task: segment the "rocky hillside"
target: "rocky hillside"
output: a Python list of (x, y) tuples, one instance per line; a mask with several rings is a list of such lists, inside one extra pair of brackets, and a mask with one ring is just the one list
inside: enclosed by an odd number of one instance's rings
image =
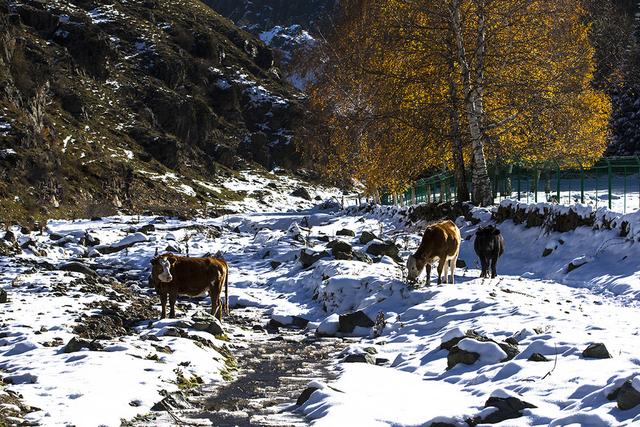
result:
[(292, 168), (298, 165), (292, 130), (303, 115), (297, 94), (279, 78), (271, 51), (265, 44), (197, 0), (162, 1), (156, 0), (114, 0), (106, 3), (87, 0), (24, 1), (0, 0), (0, 186), (1, 220), (25, 216), (101, 215), (118, 208), (133, 210), (200, 207), (207, 203), (216, 205), (236, 196), (229, 190), (211, 191), (220, 182), (234, 177), (252, 161), (270, 168), (276, 165)]
[(239, 26), (259, 37), (262, 41), (273, 49), (287, 79), (295, 86), (302, 90), (306, 78), (297, 74), (295, 65), (297, 61), (304, 61), (305, 56), (315, 44), (321, 28), (327, 25), (327, 18), (333, 14), (338, 4), (337, 0), (307, 0), (303, 1), (271, 0), (204, 0), (205, 3), (224, 16), (229, 18)]

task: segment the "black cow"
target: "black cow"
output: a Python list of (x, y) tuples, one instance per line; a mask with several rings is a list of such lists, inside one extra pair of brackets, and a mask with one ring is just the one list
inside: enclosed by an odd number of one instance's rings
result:
[(498, 258), (503, 254), (505, 245), (503, 236), (501, 234), (499, 229), (492, 225), (477, 229), (474, 245), (475, 252), (480, 259), (482, 271), (480, 277), (485, 278), (489, 278), (489, 268), (491, 268), (491, 278), (497, 277), (496, 266)]

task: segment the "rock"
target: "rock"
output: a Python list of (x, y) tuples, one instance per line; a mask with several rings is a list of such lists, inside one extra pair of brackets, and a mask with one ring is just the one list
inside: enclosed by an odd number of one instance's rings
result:
[(87, 232), (84, 237), (80, 240), (80, 244), (85, 245), (83, 246), (91, 247), (96, 246), (100, 244), (100, 240), (96, 237), (92, 235)]
[(296, 189), (291, 193), (291, 196), (302, 198), (309, 201), (313, 200), (309, 192), (306, 188), (302, 187), (300, 187)]
[(464, 336), (456, 337), (449, 340), (441, 344), (440, 349), (450, 350), (459, 343), (462, 339), (466, 338), (470, 338), (475, 339), (478, 341), (488, 341), (488, 338), (477, 333), (473, 330), (466, 331)]
[(462, 259), (457, 259), (456, 264), (456, 268), (466, 268), (467, 266), (466, 262)]
[(519, 343), (518, 342), (514, 337), (510, 337), (506, 339), (505, 338), (504, 342), (513, 346), (518, 346)]
[(220, 321), (212, 315), (208, 313), (202, 311), (198, 311), (192, 315), (191, 319), (193, 322), (193, 328), (197, 330), (207, 332), (214, 336), (223, 335), (225, 332), (223, 327)]
[(616, 399), (618, 408), (622, 410), (628, 410), (640, 405), (640, 392), (633, 387), (631, 380), (627, 380), (622, 386), (607, 397), (611, 400)]
[(277, 268), (283, 263), (279, 261), (271, 260), (270, 263), (271, 268), (275, 270)]
[(99, 342), (95, 340), (91, 341), (82, 339), (74, 337), (64, 346), (63, 351), (65, 353), (71, 353), (79, 351), (83, 348), (87, 348), (92, 351), (99, 351), (103, 350), (103, 346)]
[(329, 256), (329, 253), (325, 251), (321, 252), (316, 252), (310, 251), (306, 249), (302, 249), (299, 256), (299, 260), (303, 268), (307, 268), (311, 266), (321, 259)]
[[(281, 327), (285, 327), (303, 329), (307, 327), (309, 320), (303, 318), (298, 316), (285, 316), (287, 317), (278, 316), (278, 319), (271, 318), (267, 325), (267, 329), (271, 330), (275, 330)], [(287, 318), (287, 320), (282, 320)]]
[(165, 249), (166, 252), (180, 253), (180, 249), (179, 249), (172, 245), (168, 245)]
[(447, 357), (447, 369), (451, 369), (458, 364), (461, 363), (468, 365), (471, 365), (477, 361), (480, 357), (479, 353), (465, 351), (460, 349), (456, 346), (451, 348)]
[(27, 226), (21, 226), (20, 232), (23, 234), (29, 234), (33, 231)]
[(388, 256), (398, 262), (402, 261), (399, 256), (399, 248), (395, 244), (390, 242), (378, 243), (374, 242), (369, 245), (367, 249), (367, 253), (376, 256)]
[(3, 304), (8, 302), (8, 296), (7, 292), (3, 289), (0, 289), (0, 303), (2, 303)]
[(360, 235), (359, 242), (362, 244), (366, 244), (372, 241), (377, 239), (376, 235), (370, 232), (366, 231), (365, 231)]
[(550, 255), (553, 251), (553, 249), (551, 248), (545, 248), (543, 252), (542, 257), (546, 257)]
[(352, 230), (344, 228), (336, 232), (337, 237), (338, 236), (342, 236), (355, 237), (355, 232)]
[(522, 416), (522, 410), (526, 409), (537, 408), (536, 406), (515, 397), (509, 397), (505, 398), (492, 396), (486, 401), (485, 408), (493, 407), (498, 409), (481, 420), (482, 423), (495, 424), (510, 419), (518, 418)]
[(35, 249), (36, 248), (36, 244), (34, 240), (30, 238), (23, 239), (21, 238), (22, 244), (21, 242), (20, 248), (23, 249), (27, 249), (31, 248)]
[(368, 353), (363, 353), (361, 354), (352, 354), (347, 356), (343, 359), (343, 363), (366, 363), (374, 365), (376, 364), (376, 358), (372, 355)]
[(352, 313), (341, 315), (339, 317), (339, 332), (344, 333), (352, 333), (356, 327), (361, 327), (370, 328), (374, 326), (374, 321), (369, 318), (363, 311), (357, 311)]
[(365, 253), (361, 251), (354, 251), (352, 254), (353, 260), (354, 260), (362, 262), (369, 264), (373, 264), (373, 260)]
[(353, 251), (352, 246), (348, 243), (340, 240), (336, 240), (330, 243), (326, 246), (332, 249), (332, 254), (336, 259), (341, 260), (349, 260), (353, 259)]
[(137, 232), (147, 234), (156, 230), (155, 226), (152, 224), (147, 224), (137, 229)]
[(54, 232), (49, 235), (50, 240), (56, 241), (62, 239), (64, 236), (58, 233), (56, 233)]
[(583, 266), (588, 263), (587, 261), (582, 258), (580, 258), (570, 262), (567, 266), (567, 273), (569, 273), (577, 269), (578, 268)]
[(163, 411), (184, 410), (192, 408), (192, 405), (188, 401), (184, 393), (180, 391), (175, 391), (177, 392), (168, 393), (161, 401), (156, 403), (151, 409), (153, 411)]
[(58, 265), (57, 269), (63, 271), (67, 271), (81, 273), (86, 275), (90, 277), (97, 278), (98, 274), (91, 268), (87, 265), (83, 263), (75, 261), (65, 263)]
[(540, 353), (534, 353), (526, 360), (536, 362), (546, 362), (550, 360)]
[(603, 343), (591, 343), (582, 353), (583, 357), (587, 358), (604, 359), (610, 358), (612, 357)]
[(12, 243), (16, 243), (17, 240), (15, 235), (11, 230), (7, 230), (5, 234), (4, 235), (3, 239), (8, 242)]
[(490, 340), (490, 341), (494, 342), (499, 345), (502, 350), (507, 354), (507, 357), (500, 362), (502, 362), (510, 360), (516, 357), (520, 352), (516, 345), (513, 345), (505, 342), (501, 343)]
[(296, 406), (300, 406), (307, 402), (308, 400), (311, 396), (316, 390), (319, 390), (319, 388), (313, 387), (308, 387), (301, 393), (296, 402)]

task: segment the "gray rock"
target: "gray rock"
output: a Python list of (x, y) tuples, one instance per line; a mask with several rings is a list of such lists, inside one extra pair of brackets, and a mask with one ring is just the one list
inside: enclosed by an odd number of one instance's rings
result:
[(147, 234), (156, 230), (155, 226), (152, 224), (147, 224), (137, 229), (137, 232), (140, 232), (144, 234)]
[(447, 369), (451, 369), (458, 364), (461, 363), (468, 365), (472, 365), (478, 360), (480, 356), (478, 353), (465, 351), (460, 349), (456, 345), (450, 349), (449, 353), (447, 357)]
[(583, 357), (586, 358), (604, 359), (612, 357), (606, 347), (603, 343), (591, 343), (582, 353)]
[(542, 257), (546, 257), (550, 255), (553, 251), (553, 249), (549, 248), (545, 248), (543, 252)]
[(153, 411), (165, 411), (182, 410), (191, 409), (192, 405), (188, 401), (184, 393), (180, 391), (169, 393), (160, 401), (156, 403), (151, 409)]
[(536, 362), (545, 362), (549, 361), (549, 359), (540, 353), (534, 353), (526, 360)]
[(614, 392), (607, 396), (609, 400), (616, 400), (618, 408), (622, 410), (628, 410), (640, 405), (640, 393), (633, 386), (631, 380), (627, 380), (622, 386), (614, 391)]
[(347, 229), (346, 228), (338, 231), (336, 233), (337, 236), (342, 236), (355, 237), (355, 233), (353, 230)]
[(198, 311), (192, 315), (191, 319), (193, 322), (193, 329), (210, 333), (212, 335), (216, 336), (221, 335), (225, 333), (224, 329), (220, 321), (215, 317), (209, 313)]
[(567, 273), (569, 273), (575, 270), (580, 267), (581, 267), (588, 263), (585, 261), (571, 261), (567, 266)]
[(466, 268), (467, 266), (466, 262), (462, 259), (457, 259), (456, 264), (456, 268)]
[(283, 263), (279, 261), (271, 260), (270, 263), (271, 268), (275, 270), (276, 269)]
[(369, 245), (367, 249), (367, 253), (376, 256), (388, 256), (398, 262), (402, 261), (399, 256), (399, 249), (394, 243), (390, 242), (379, 242), (381, 243), (374, 242)]
[(92, 351), (99, 351), (103, 350), (103, 346), (99, 342), (95, 340), (91, 341), (82, 339), (74, 337), (64, 346), (63, 351), (65, 353), (71, 353), (79, 351), (83, 348), (87, 348)]
[(349, 260), (353, 259), (353, 251), (352, 247), (349, 243), (342, 241), (338, 240), (334, 240), (327, 245), (328, 248), (331, 248), (332, 254), (336, 259), (341, 260)]
[(496, 424), (506, 420), (518, 418), (522, 416), (522, 410), (527, 409), (538, 408), (532, 404), (515, 397), (502, 398), (498, 397), (490, 397), (485, 404), (485, 408), (493, 407), (498, 409), (481, 420), (482, 423), (492, 424)]
[(165, 249), (166, 252), (180, 253), (180, 249), (172, 245), (168, 245)]
[(0, 303), (7, 303), (8, 301), (8, 296), (7, 292), (3, 289), (0, 289)]
[(376, 235), (370, 232), (366, 231), (365, 231), (360, 235), (359, 242), (362, 244), (366, 244), (372, 241), (377, 239)]
[(313, 387), (308, 387), (301, 393), (296, 402), (296, 406), (300, 406), (307, 402), (308, 400), (315, 391), (320, 389)]
[(325, 251), (321, 252), (317, 252), (309, 251), (306, 249), (302, 249), (299, 256), (299, 260), (303, 268), (307, 268), (311, 266), (321, 259), (330, 255)]
[(303, 187), (300, 187), (296, 189), (291, 193), (292, 196), (301, 198), (307, 200), (311, 201), (312, 199), (311, 195), (307, 189)]
[(366, 363), (374, 365), (376, 364), (376, 358), (372, 355), (368, 353), (363, 353), (361, 354), (353, 354), (346, 356), (343, 360), (344, 363)]
[(57, 269), (63, 271), (78, 272), (90, 277), (97, 278), (98, 274), (89, 266), (81, 262), (75, 261), (65, 263), (58, 265)]
[(354, 260), (362, 262), (369, 264), (373, 264), (373, 260), (365, 253), (361, 251), (353, 251), (352, 256), (353, 260)]
[(12, 243), (16, 243), (17, 240), (15, 235), (11, 230), (7, 230), (5, 234), (4, 235), (3, 239), (8, 242)]
[(356, 311), (356, 312), (345, 314), (339, 316), (339, 332), (344, 333), (352, 333), (356, 327), (361, 327), (370, 328), (374, 326), (374, 321), (369, 318), (363, 311)]

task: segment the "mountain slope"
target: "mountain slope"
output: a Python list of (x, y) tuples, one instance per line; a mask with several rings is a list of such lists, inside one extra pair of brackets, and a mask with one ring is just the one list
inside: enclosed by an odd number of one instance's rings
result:
[(234, 171), (247, 166), (246, 159), (267, 166), (295, 167), (299, 161), (292, 142), (292, 130), (302, 114), (295, 92), (280, 80), (273, 66), (273, 53), (263, 43), (198, 1), (116, 0), (106, 5), (88, 0), (16, 2), (0, 1), (0, 136), (0, 197), (5, 217), (33, 214), (46, 216), (54, 212), (84, 215), (120, 207), (134, 210), (199, 206), (210, 200), (219, 203), (234, 195), (212, 193), (192, 180), (211, 182), (234, 176)]

